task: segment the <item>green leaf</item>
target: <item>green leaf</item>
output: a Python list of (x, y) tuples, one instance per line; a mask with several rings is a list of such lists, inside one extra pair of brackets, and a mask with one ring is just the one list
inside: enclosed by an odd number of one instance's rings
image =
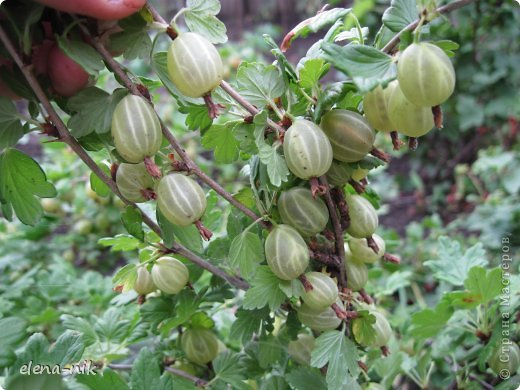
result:
[(196, 130), (200, 129), (202, 133), (203, 131), (210, 127), (213, 121), (209, 116), (208, 110), (207, 106), (203, 105), (187, 104), (179, 104), (179, 112), (187, 115), (185, 121), (185, 123), (190, 130)]
[(193, 314), (190, 319), (190, 324), (191, 328), (196, 329), (210, 329), (214, 328), (215, 324), (215, 323), (212, 318), (208, 316), (209, 315), (204, 312), (198, 312), (194, 314)]
[[(106, 197), (111, 194), (111, 190), (105, 182), (103, 182), (94, 172), (90, 172), (90, 186), (95, 193), (101, 197)], [(106, 174), (110, 177), (111, 174), (110, 169), (106, 164), (102, 164), (97, 166)]]
[(380, 84), (385, 86), (397, 77), (396, 66), (391, 56), (384, 53), (379, 50), (369, 46), (355, 45), (341, 46), (329, 43), (322, 43), (322, 49), (324, 52), (324, 58), (328, 61), (338, 70), (349, 76), (357, 87), (359, 92), (364, 93), (376, 88)]
[(131, 378), (132, 390), (146, 390), (158, 388), (160, 381), (160, 370), (159, 363), (157, 359), (147, 347), (141, 349), (137, 357), (132, 366)]
[(357, 362), (359, 358), (357, 348), (353, 341), (346, 336), (343, 331), (332, 330), (334, 331), (328, 331), (319, 336), (316, 340), (315, 346), (311, 354), (311, 366), (320, 368), (328, 364), (326, 379), (329, 389), (341, 389), (345, 388), (354, 389), (361, 389), (355, 380), (359, 374), (359, 368)]
[(482, 243), (478, 243), (463, 253), (461, 248), (460, 243), (445, 236), (441, 236), (438, 240), (437, 258), (425, 262), (424, 265), (430, 268), (433, 272), (435, 278), (445, 281), (455, 286), (463, 284), (468, 275), (470, 269), (476, 266), (485, 266), (489, 263), (486, 258)]
[(502, 291), (502, 272), (500, 268), (494, 268), (486, 273), (486, 269), (479, 267), (473, 267), (469, 272), (468, 276), (464, 283), (466, 290), (464, 291), (453, 291), (446, 294), (443, 298), (450, 301), (452, 306), (467, 309), (473, 308), (479, 305), (486, 304), (496, 298)]
[(201, 236), (195, 225), (183, 226), (177, 226), (168, 221), (157, 207), (156, 213), (158, 222), (163, 234), (164, 245), (171, 247), (176, 239), (182, 244), (191, 250), (198, 253), (202, 253), (203, 249)]
[(28, 389), (33, 390), (46, 390), (50, 389), (55, 390), (62, 390), (66, 389), (65, 385), (60, 375), (54, 374), (43, 373), (39, 375), (23, 375), (19, 373), (10, 376), (7, 381), (5, 385), (10, 390), (24, 390)]
[(202, 146), (208, 149), (214, 149), (214, 154), (216, 162), (227, 164), (227, 163), (231, 163), (237, 160), (239, 152), (238, 143), (232, 131), (232, 127), (225, 124), (215, 124), (206, 131), (202, 137)]
[(68, 330), (60, 335), (49, 351), (50, 359), (56, 364), (62, 366), (79, 362), (85, 349), (85, 345), (82, 339), (82, 334)]
[(247, 290), (244, 298), (243, 307), (246, 309), (260, 309), (267, 305), (269, 305), (270, 310), (276, 310), (285, 300), (287, 298), (279, 286), (281, 280), (274, 275), (268, 266), (259, 266), (251, 287)]
[(277, 337), (272, 335), (263, 335), (258, 342), (258, 360), (261, 367), (265, 369), (269, 367), (274, 365), (282, 359), (283, 355), (284, 349), (283, 345)]
[(309, 33), (316, 32), (328, 25), (332, 24), (344, 17), (352, 10), (350, 9), (338, 8), (335, 8), (321, 12), (312, 17), (301, 22), (295, 27), (285, 36), (281, 45), (281, 50), (284, 52), (290, 47), (293, 40), (299, 37), (306, 37)]
[(19, 139), (23, 137), (24, 133), (23, 127), (19, 115), (13, 102), (6, 97), (0, 96), (0, 150), (7, 148), (16, 144)]
[(110, 131), (114, 109), (119, 102), (128, 92), (123, 89), (116, 89), (111, 95), (103, 90), (96, 87), (90, 87), (81, 91), (76, 95), (70, 98), (67, 103), (67, 106), (73, 113), (68, 122), (68, 126), (71, 130), (71, 133), (77, 138), (85, 136), (93, 132), (100, 134), (106, 133)]
[(373, 367), (376, 372), (380, 378), (383, 378), (380, 383), (385, 389), (392, 388), (392, 384), (397, 375), (401, 374), (402, 370), (401, 367), (406, 355), (401, 351), (391, 351), (390, 355), (386, 357), (381, 359), (377, 359), (374, 363)]
[(202, 301), (203, 297), (205, 293), (205, 290), (202, 290), (197, 294), (190, 290), (185, 290), (181, 291), (178, 295), (178, 299), (177, 303), (175, 307), (175, 316), (164, 322), (163, 326), (161, 327), (161, 331), (164, 335), (172, 329), (187, 322), (191, 317), (197, 310)]
[(144, 59), (148, 59), (152, 48), (152, 42), (148, 32), (148, 25), (140, 13), (136, 13), (118, 22), (120, 26), (125, 31), (116, 33), (110, 36), (110, 46), (111, 51), (118, 53), (122, 52), (125, 58), (128, 60), (139, 58)]
[(134, 237), (141, 241), (144, 241), (144, 233), (142, 225), (143, 220), (140, 210), (133, 206), (127, 206), (124, 211), (121, 215), (121, 219), (126, 230), (130, 234)]
[(334, 105), (344, 99), (348, 92), (355, 90), (355, 88), (353, 84), (345, 82), (338, 82), (327, 85), (324, 89), (319, 95), (314, 114), (314, 120), (317, 124), (321, 120), (321, 116), (327, 111), (331, 109)]
[(64, 314), (59, 317), (65, 328), (81, 333), (84, 344), (88, 346), (94, 344), (98, 339), (97, 333), (91, 324), (86, 319), (79, 317), (75, 317), (68, 314)]
[(415, 337), (422, 338), (422, 339), (434, 336), (444, 328), (446, 324), (453, 314), (453, 309), (447, 300), (443, 299), (437, 305), (434, 309), (425, 309), (412, 315), (412, 325), (410, 329), (410, 334)]
[(316, 368), (304, 367), (297, 367), (291, 371), (285, 377), (292, 389), (299, 390), (327, 390), (327, 383), (324, 377), (320, 371)]
[(279, 154), (276, 147), (271, 146), (267, 144), (262, 144), (264, 145), (259, 146), (259, 157), (262, 163), (267, 166), (267, 171), (270, 181), (272, 185), (278, 187), (284, 182), (288, 180), (289, 172), (285, 159)]
[(134, 237), (127, 235), (123, 234), (119, 234), (113, 237), (102, 238), (98, 240), (98, 244), (99, 244), (105, 247), (112, 247), (111, 250), (112, 252), (121, 251), (131, 251), (136, 249), (140, 246), (141, 242)]
[(299, 82), (301, 87), (306, 88), (312, 88), (316, 86), (321, 78), (325, 76), (329, 70), (331, 64), (326, 64), (324, 60), (320, 58), (313, 58), (315, 59), (310, 59), (305, 62), (303, 68), (300, 69), (299, 74)]
[(279, 70), (273, 65), (265, 65), (258, 63), (254, 63), (242, 62), (237, 71), (237, 79), (238, 89), (244, 98), (252, 104), (260, 108), (268, 104), (272, 103), (274, 99), (281, 96), (285, 91), (285, 85)]
[(358, 317), (352, 320), (352, 328), (356, 328), (356, 335), (355, 337), (357, 342), (364, 345), (370, 345), (375, 338), (376, 334), (374, 327), (376, 321), (376, 317), (365, 310), (363, 310), (358, 312)]
[(262, 243), (258, 235), (247, 231), (236, 236), (232, 241), (229, 253), (229, 260), (231, 265), (240, 269), (240, 273), (243, 277), (248, 278), (253, 275), (258, 265), (259, 264), (264, 261), (264, 251)]
[(227, 42), (226, 27), (219, 19), (215, 17), (220, 11), (220, 2), (217, 0), (187, 0), (187, 9), (184, 13), (185, 21), (190, 31), (198, 33), (202, 35), (215, 44)]
[(453, 57), (455, 55), (454, 51), (459, 49), (460, 45), (457, 43), (453, 41), (449, 40), (440, 40), (442, 41), (431, 42), (442, 49), (449, 57)]
[(264, 34), (263, 37), (266, 42), (271, 48), (271, 52), (277, 60), (277, 64), (283, 72), (291, 82), (297, 82), (298, 78), (295, 69), (272, 38), (268, 34)]
[(244, 345), (251, 340), (252, 336), (259, 333), (261, 328), (262, 322), (269, 314), (269, 309), (266, 307), (258, 310), (245, 310), (240, 308), (235, 314), (236, 318), (231, 327), (230, 332), (230, 338), (241, 341)]
[(382, 19), (383, 23), (387, 28), (396, 33), (402, 30), (417, 19), (418, 19), (418, 12), (416, 0), (392, 0), (391, 5), (384, 13)]
[(482, 267), (474, 267), (470, 269), (467, 279), (464, 281), (464, 286), (471, 292), (476, 294), (479, 298), (481, 303), (488, 303), (499, 295), (502, 290), (502, 272), (500, 268), (495, 268), (487, 271)]
[(119, 374), (109, 368), (105, 368), (102, 373), (96, 372), (96, 375), (85, 375), (87, 374), (76, 375), (75, 378), (77, 381), (85, 386), (89, 389), (94, 390), (104, 389), (117, 390), (130, 390), (129, 386), (125, 382)]
[(240, 354), (227, 351), (218, 355), (216, 359), (213, 361), (213, 365), (216, 376), (218, 379), (232, 386), (232, 388), (245, 389), (249, 387), (243, 382), (246, 378)]
[(105, 68), (101, 55), (91, 46), (80, 40), (73, 40), (63, 37), (58, 36), (56, 40), (61, 50), (69, 57), (77, 63), (90, 75), (97, 75), (97, 73)]
[(250, 124), (240, 121), (233, 126), (233, 133), (236, 139), (239, 144), (239, 148), (241, 152), (249, 154), (258, 154), (258, 148), (256, 144), (255, 135), (254, 137), (255, 126), (254, 124)]
[(10, 346), (14, 346), (24, 339), (26, 333), (27, 327), (27, 323), (25, 319), (17, 317), (8, 317), (0, 319), (0, 329), (2, 329), (0, 336), (0, 349), (6, 348)]
[(137, 278), (137, 266), (134, 264), (128, 264), (119, 269), (112, 279), (112, 282), (117, 286), (123, 286), (122, 292), (126, 292), (132, 289), (134, 285)]
[(153, 329), (163, 321), (172, 318), (175, 314), (174, 305), (172, 302), (172, 297), (161, 297), (159, 298), (152, 298), (147, 300), (140, 308), (140, 314), (142, 321), (146, 323), (150, 323)]
[(15, 149), (6, 149), (0, 156), (0, 202), (12, 206), (17, 216), (22, 223), (29, 225), (35, 225), (44, 213), (40, 203), (36, 197), (45, 198), (55, 197), (57, 194), (55, 187), (47, 181), (46, 175), (36, 161), (23, 153)]

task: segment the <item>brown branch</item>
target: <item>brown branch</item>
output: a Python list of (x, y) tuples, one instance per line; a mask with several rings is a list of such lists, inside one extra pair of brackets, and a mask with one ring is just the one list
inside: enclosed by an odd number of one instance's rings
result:
[[(421, 19), (418, 19), (408, 25), (400, 31), (383, 47), (382, 52), (390, 53), (399, 42), (403, 33), (414, 30), (418, 25)], [(451, 3), (441, 7), (437, 8), (436, 12), (440, 14), (445, 14), (457, 9), (461, 8), (476, 1), (477, 0), (458, 0)]]
[[(114, 181), (102, 171), (94, 161), (71, 134), (47, 97), (38, 81), (32, 73), (32, 67), (24, 64), (19, 54), (2, 27), (0, 27), (0, 40), (22, 72), (31, 88), (49, 116), (54, 125), (58, 131), (61, 141), (67, 144), (80, 158), (112, 191), (117, 196), (126, 204), (134, 207), (140, 211), (144, 222), (152, 230), (161, 237), (161, 229), (153, 220), (136, 205), (123, 197)], [(248, 285), (245, 281), (227, 274), (226, 272), (201, 258), (180, 244), (175, 243), (171, 249), (177, 253), (185, 257), (200, 267), (222, 278), (235, 287), (242, 289), (247, 289)]]
[(321, 176), (319, 179), (320, 183), (328, 189), (324, 195), (325, 200), (329, 213), (334, 232), (336, 252), (338, 257), (339, 263), (338, 267), (339, 269), (339, 286), (341, 291), (347, 285), (347, 281), (346, 270), (344, 264), (345, 259), (344, 240), (343, 232), (336, 207), (332, 198), (330, 191), (330, 187), (327, 180), (325, 176)]
[[(250, 218), (257, 221), (260, 217), (254, 212), (236, 199), (217, 182), (203, 172), (200, 168), (188, 155), (174, 136), (169, 130), (162, 119), (158, 115), (163, 135), (171, 146), (179, 156), (186, 164), (188, 171), (199, 177), (199, 179), (211, 188), (218, 194)], [(89, 39), (93, 47), (99, 52), (110, 68), (117, 76), (121, 80), (123, 84), (132, 94), (146, 98), (136, 84), (129, 77), (118, 62), (114, 59), (98, 38), (91, 36), (87, 28), (83, 25), (79, 24), (80, 29)], [(261, 225), (267, 228), (269, 226), (264, 221), (260, 221)]]

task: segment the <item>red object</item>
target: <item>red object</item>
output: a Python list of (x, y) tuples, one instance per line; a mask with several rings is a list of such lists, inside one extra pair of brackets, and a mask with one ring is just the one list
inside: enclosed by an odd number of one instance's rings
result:
[(147, 0), (36, 0), (36, 1), (49, 7), (63, 12), (88, 16), (98, 19), (105, 20), (116, 20), (124, 18), (140, 10), (145, 4)]
[(74, 95), (87, 86), (89, 77), (88, 73), (77, 63), (60, 50), (59, 45), (55, 45), (50, 51), (48, 56), (47, 67), (48, 74), (55, 92), (64, 97), (69, 97)]

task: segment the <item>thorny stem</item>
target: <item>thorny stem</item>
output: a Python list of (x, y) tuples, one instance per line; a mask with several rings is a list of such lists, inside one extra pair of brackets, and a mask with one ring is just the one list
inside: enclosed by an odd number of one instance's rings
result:
[[(155, 222), (134, 203), (123, 197), (114, 181), (109, 176), (105, 174), (71, 134), (50, 102), (38, 81), (33, 74), (30, 66), (26, 66), (7, 35), (4, 30), (0, 25), (0, 40), (22, 72), (31, 88), (49, 116), (53, 124), (59, 132), (60, 139), (70, 147), (80, 158), (111, 190), (116, 195), (126, 204), (135, 208), (140, 211), (144, 223), (150, 227), (154, 232), (161, 236), (161, 229)], [(226, 272), (206, 261), (178, 243), (174, 243), (171, 250), (185, 257), (200, 267), (218, 276), (237, 288), (244, 289), (248, 288), (248, 283), (238, 278), (228, 275)]]
[(331, 190), (331, 194), (336, 205), (338, 209), (340, 217), (340, 222), (341, 226), (344, 231), (350, 226), (350, 217), (347, 204), (345, 198), (344, 193), (342, 188), (337, 187), (332, 189)]
[(381, 150), (375, 147), (369, 153), (387, 163), (389, 162), (391, 157), (388, 154)]
[(360, 295), (364, 302), (368, 304), (373, 304), (374, 302), (374, 301), (370, 295), (368, 295), (364, 289), (361, 289), (359, 292)]
[(337, 255), (329, 254), (311, 250), (309, 250), (310, 256), (314, 260), (326, 265), (339, 267), (340, 262)]
[[(408, 25), (400, 31), (383, 47), (382, 51), (385, 53), (390, 53), (400, 41), (401, 37), (405, 32), (414, 30), (418, 25), (421, 19), (418, 19)], [(440, 14), (445, 14), (455, 10), (463, 7), (476, 1), (477, 0), (458, 0), (451, 3), (436, 9), (436, 12)]]
[[(345, 258), (344, 241), (343, 232), (338, 215), (338, 213), (329, 190), (324, 195), (325, 201), (328, 208), (331, 221), (333, 228), (335, 239), (336, 253), (338, 257), (339, 262), (338, 266), (339, 276), (339, 287), (341, 291), (347, 285), (347, 281), (346, 270), (344, 264)], [(319, 179), (320, 183), (329, 189), (329, 186), (327, 180), (325, 176), (321, 176)]]

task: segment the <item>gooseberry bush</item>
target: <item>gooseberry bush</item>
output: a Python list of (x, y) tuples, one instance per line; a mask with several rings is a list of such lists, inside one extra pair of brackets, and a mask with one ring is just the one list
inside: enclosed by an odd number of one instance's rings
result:
[[(44, 333), (34, 334), (23, 348), (16, 348), (16, 335), (1, 342), (0, 365), (8, 370), (7, 388), (169, 389), (201, 387), (214, 388), (374, 389), (391, 387), (402, 365), (411, 380), (428, 389), (431, 369), (428, 353), (405, 365), (386, 311), (378, 304), (385, 296), (372, 297), (367, 288), (372, 271), (378, 267), (399, 274), (400, 256), (389, 253), (379, 227), (380, 198), (370, 186), (370, 172), (390, 161), (389, 146), (400, 149), (406, 136), (410, 150), (420, 146), (417, 139), (443, 126), (441, 106), (455, 92), (455, 71), (450, 58), (459, 44), (430, 35), (428, 23), (473, 1), (457, 0), (438, 9), (433, 1), (394, 0), (384, 13), (380, 29), (371, 43), (351, 8), (327, 8), (293, 28), (279, 45), (268, 35), (263, 36), (273, 55), (272, 65), (242, 61), (234, 75), (228, 75), (216, 45), (227, 43), (226, 28), (216, 16), (221, 8), (218, 1), (189, 0), (168, 24), (152, 6), (141, 1), (7, 1), (0, 5), (0, 52), (4, 87), (0, 101), (0, 199), (3, 218), (34, 226), (43, 217), (45, 200), (56, 197), (57, 190), (35, 159), (13, 147), (26, 134), (38, 130), (55, 142), (65, 143), (91, 171), (90, 185), (96, 197), (112, 193), (125, 203), (120, 216), (126, 234), (99, 238), (99, 243), (115, 252), (126, 252), (130, 260), (113, 275), (113, 289), (119, 293), (117, 304), (138, 310), (119, 327), (108, 312), (94, 325), (70, 314), (62, 316), (64, 332), (50, 348)], [(447, 292), (434, 308), (419, 311), (407, 323), (407, 331), (423, 342), (437, 333), (460, 310), (476, 310), (486, 326), (474, 330), (486, 348), (470, 351), (470, 362), (484, 376), (516, 375), (520, 359), (517, 345), (501, 350), (497, 296), (502, 292), (499, 269), (485, 270), (482, 262), (465, 260), (459, 269), (446, 260), (430, 266), (439, 279), (465, 289)], [(184, 114), (187, 129), (200, 132), (200, 141), (219, 165), (239, 164), (246, 180), (237, 186), (220, 185), (199, 163), (199, 156), (190, 155), (158, 110), (159, 88), (167, 90), (169, 102)], [(77, 374), (72, 379), (50, 374), (35, 379), (20, 374), (20, 367), (28, 361), (64, 365), (92, 359), (99, 375)], [(293, 41), (323, 29), (325, 36), (311, 45), (303, 58), (293, 65), (286, 56)], [(153, 71), (153, 78), (134, 75), (127, 61), (147, 61)], [(472, 374), (456, 374), (457, 386), (474, 388), (483, 382)], [(224, 324), (218, 310), (233, 308), (233, 324)], [(341, 75), (341, 81), (330, 81), (333, 68)], [(108, 77), (114, 88), (100, 88)], [(446, 362), (457, 367), (457, 355)], [(118, 371), (132, 369), (128, 377)], [(439, 389), (448, 384), (438, 379)]]

